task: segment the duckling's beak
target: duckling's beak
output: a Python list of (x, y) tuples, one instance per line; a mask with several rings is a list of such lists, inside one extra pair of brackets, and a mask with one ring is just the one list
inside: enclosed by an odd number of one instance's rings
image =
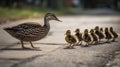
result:
[(63, 35), (67, 35), (67, 31), (66, 33)]
[(78, 32), (76, 30), (73, 32)]

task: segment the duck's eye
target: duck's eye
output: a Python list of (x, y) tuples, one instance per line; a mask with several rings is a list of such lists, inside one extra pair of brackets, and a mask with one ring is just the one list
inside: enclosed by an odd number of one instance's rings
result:
[(52, 20), (54, 20), (56, 18), (52, 16), (48, 16), (47, 19)]
[(50, 19), (51, 17), (52, 16), (48, 16), (47, 19)]

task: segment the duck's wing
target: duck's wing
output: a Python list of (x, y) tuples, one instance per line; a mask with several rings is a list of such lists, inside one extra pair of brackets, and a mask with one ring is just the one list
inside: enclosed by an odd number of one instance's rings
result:
[(27, 29), (31, 29), (43, 27), (39, 24), (37, 23), (22, 23), (24, 24), (20, 24), (11, 28), (12, 29), (18, 31)]
[(21, 24), (17, 26), (10, 28), (14, 31), (15, 31), (17, 35), (24, 36), (37, 36), (38, 32), (43, 28), (40, 24), (30, 23), (24, 23), (22, 24)]

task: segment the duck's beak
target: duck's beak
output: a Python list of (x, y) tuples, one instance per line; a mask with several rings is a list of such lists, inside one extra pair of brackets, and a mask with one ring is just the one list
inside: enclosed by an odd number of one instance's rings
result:
[(61, 20), (57, 19), (57, 21), (62, 22)]
[(57, 18), (56, 19), (57, 21), (62, 22), (62, 21)]

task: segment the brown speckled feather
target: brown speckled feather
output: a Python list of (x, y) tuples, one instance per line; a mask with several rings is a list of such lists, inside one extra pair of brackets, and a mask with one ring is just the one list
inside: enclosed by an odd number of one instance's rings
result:
[[(12, 36), (18, 39), (25, 41), (35, 41), (40, 39), (46, 35), (47, 35), (48, 31), (47, 32), (48, 29), (44, 27), (37, 23), (25, 23), (18, 25), (11, 28), (6, 28), (6, 31), (10, 33)], [(11, 32), (12, 30), (14, 32)], [(9, 31), (10, 31), (10, 32), (9, 32)]]

